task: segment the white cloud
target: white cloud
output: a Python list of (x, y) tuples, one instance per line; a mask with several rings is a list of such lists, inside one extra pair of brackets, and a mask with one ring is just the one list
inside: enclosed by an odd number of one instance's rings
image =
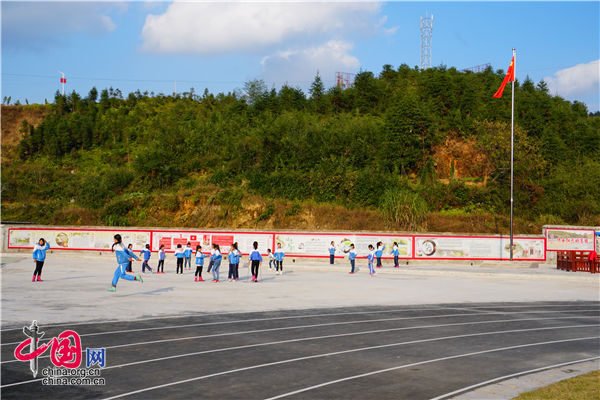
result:
[(123, 3), (112, 3), (52, 2), (2, 2), (2, 46), (13, 49), (24, 49), (29, 48), (38, 49), (58, 44), (71, 32), (86, 32), (94, 34), (100, 34), (112, 31), (117, 27), (109, 14), (116, 12), (122, 12), (127, 6)]
[(142, 49), (151, 52), (213, 54), (235, 52), (246, 52), (250, 53), (280, 50), (283, 43), (295, 45), (306, 45), (316, 41), (331, 39), (349, 32), (368, 32), (378, 28), (376, 19), (381, 7), (379, 3), (322, 3), (318, 2), (302, 3), (253, 3), (242, 2), (222, 3), (198, 3), (176, 2), (169, 6), (163, 14), (147, 16), (142, 32), (143, 43)]
[(552, 77), (546, 77), (545, 80), (551, 93), (566, 97), (593, 95), (598, 96), (600, 81), (600, 60), (596, 60), (588, 63), (576, 65), (572, 67), (557, 71)]
[(353, 48), (352, 43), (338, 40), (331, 40), (319, 46), (281, 51), (263, 58), (261, 62), (264, 79), (269, 82), (283, 83), (288, 82), (293, 86), (298, 85), (305, 88), (313, 80), (317, 71), (324, 80), (333, 80), (335, 71), (354, 71), (360, 66), (359, 60), (349, 53)]

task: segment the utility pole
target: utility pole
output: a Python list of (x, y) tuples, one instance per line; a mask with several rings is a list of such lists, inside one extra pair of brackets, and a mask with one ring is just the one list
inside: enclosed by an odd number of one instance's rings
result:
[(64, 72), (58, 71), (62, 76), (60, 79), (60, 80), (62, 87), (62, 94), (64, 97), (65, 93), (65, 88), (66, 80)]

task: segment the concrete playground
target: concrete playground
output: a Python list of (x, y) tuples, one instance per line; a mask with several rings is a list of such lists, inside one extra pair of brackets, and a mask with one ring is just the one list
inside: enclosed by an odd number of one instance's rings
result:
[[(284, 275), (277, 275), (263, 263), (260, 283), (249, 283), (245, 266), (240, 268), (240, 282), (227, 282), (227, 265), (221, 266), (221, 282), (194, 282), (193, 270), (176, 276), (174, 258), (167, 261), (164, 274), (142, 274), (144, 282), (120, 281), (116, 293), (107, 292), (116, 265), (112, 256), (50, 253), (43, 271), (44, 282), (30, 282), (34, 266), (29, 254), (11, 253), (2, 256), (2, 398), (86, 399), (91, 398), (181, 399), (195, 397), (215, 399), (267, 399), (285, 398), (328, 399), (353, 398), (402, 399), (442, 399), (473, 393), (494, 393), (482, 385), (550, 369), (587, 363), (586, 370), (600, 368), (600, 311), (598, 275), (565, 272), (542, 266), (538, 268), (492, 267), (446, 264), (393, 267), (386, 265), (372, 278), (362, 263), (359, 272), (350, 276), (347, 262), (330, 266), (326, 263), (298, 260), (284, 263)], [(14, 347), (25, 339), (22, 328), (36, 319), (47, 340), (68, 328), (80, 334), (83, 347), (106, 347), (107, 366), (101, 371), (105, 386), (48, 385), (31, 375), (28, 364), (14, 360)], [(39, 358), (40, 370), (51, 365), (47, 354)], [(134, 270), (140, 273), (141, 263), (134, 263)]]
[[(175, 275), (175, 259), (168, 256), (164, 274), (143, 274), (143, 283), (120, 280), (116, 293), (107, 292), (116, 266), (114, 255), (49, 254), (43, 270), (43, 282), (31, 282), (34, 265), (28, 253), (5, 253), (2, 258), (2, 327), (20, 326), (36, 318), (41, 323), (56, 323), (107, 320), (125, 320), (161, 316), (207, 313), (226, 313), (339, 307), (379, 306), (482, 302), (580, 301), (599, 301), (600, 274), (570, 273), (550, 268), (522, 268), (476, 267), (458, 264), (435, 264), (394, 268), (389, 265), (377, 270), (377, 275), (371, 279), (363, 259), (358, 262), (359, 272), (350, 276), (348, 262), (339, 262), (332, 267), (325, 262), (284, 261), (284, 275), (276, 275), (264, 262), (261, 268), (261, 283), (249, 284), (245, 257), (240, 267), (240, 281), (227, 282), (228, 266), (224, 259), (221, 268), (221, 282), (194, 282), (195, 266), (181, 275)], [(134, 271), (141, 273), (141, 262), (135, 262)], [(203, 273), (204, 279), (211, 279), (205, 268)], [(156, 265), (155, 255), (149, 265)]]

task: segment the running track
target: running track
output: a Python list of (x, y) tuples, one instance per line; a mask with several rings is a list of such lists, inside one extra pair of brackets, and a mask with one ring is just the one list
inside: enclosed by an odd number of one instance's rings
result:
[[(3, 399), (113, 399), (183, 399), (196, 398), (219, 399), (441, 399), (483, 382), (533, 370), (591, 359), (600, 360), (600, 302), (508, 303), (465, 304), (301, 310), (258, 313), (200, 314), (196, 316), (176, 316), (124, 322), (79, 323), (51, 326), (39, 322), (45, 338), (51, 338), (66, 329), (76, 330), (81, 336), (83, 347), (106, 347), (107, 365), (101, 374), (106, 380), (106, 386), (45, 386), (29, 372), (29, 364), (15, 361), (13, 352), (17, 344), (25, 338), (21, 329), (3, 330), (1, 340), (1, 394)], [(39, 360), (39, 371), (50, 365), (47, 355)]]

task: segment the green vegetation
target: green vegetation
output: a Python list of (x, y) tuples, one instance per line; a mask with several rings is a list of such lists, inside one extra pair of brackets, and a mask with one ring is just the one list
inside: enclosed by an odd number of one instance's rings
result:
[(554, 400), (558, 399), (563, 400), (590, 400), (600, 398), (600, 371), (594, 371), (589, 373), (555, 383), (546, 387), (529, 392), (523, 393), (512, 400)]
[[(2, 169), (2, 219), (51, 223), (81, 223), (118, 225), (183, 224), (201, 223), (212, 226), (251, 226), (278, 218), (299, 219), (305, 210), (321, 206), (333, 209), (366, 210), (382, 217), (386, 229), (440, 229), (435, 218), (491, 216), (489, 230), (504, 230), (509, 209), (510, 87), (502, 99), (491, 98), (503, 78), (504, 72), (465, 73), (443, 67), (421, 71), (402, 65), (397, 70), (386, 64), (378, 77), (370, 72), (358, 73), (353, 88), (325, 88), (317, 75), (308, 95), (291, 86), (270, 89), (261, 81), (249, 81), (242, 92), (196, 95), (193, 90), (175, 97), (136, 92), (124, 98), (119, 90), (91, 90), (85, 98), (74, 92), (64, 97), (57, 93), (43, 121), (34, 127), (24, 121), (21, 127), (22, 140), (11, 151), (4, 150)], [(543, 81), (537, 85), (528, 80), (516, 86), (515, 173), (516, 218), (538, 224), (550, 221), (557, 223), (600, 224), (600, 118), (588, 115), (585, 105), (550, 95)], [(459, 152), (444, 153), (450, 140)], [(216, 215), (210, 223), (205, 222), (209, 213)]]

